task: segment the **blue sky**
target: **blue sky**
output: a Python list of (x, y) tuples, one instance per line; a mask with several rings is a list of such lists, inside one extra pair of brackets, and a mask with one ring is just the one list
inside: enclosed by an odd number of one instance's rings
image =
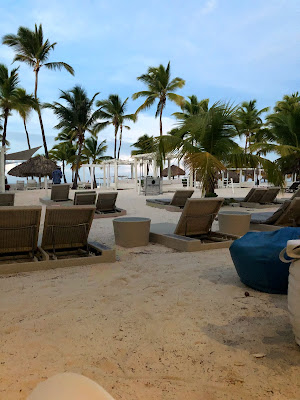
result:
[[(67, 90), (79, 83), (86, 88), (90, 96), (100, 91), (99, 99), (105, 98), (112, 93), (118, 93), (123, 99), (144, 88), (135, 78), (146, 71), (148, 66), (154, 66), (171, 61), (172, 77), (179, 76), (186, 80), (186, 86), (177, 92), (184, 96), (195, 94), (200, 98), (210, 98), (211, 103), (220, 99), (236, 103), (256, 98), (259, 107), (272, 106), (285, 94), (300, 90), (300, 30), (299, 26), (300, 0), (187, 0), (152, 0), (148, 2), (133, 0), (63, 0), (9, 0), (0, 0), (1, 27), (0, 34), (15, 33), (20, 25), (33, 28), (35, 23), (42, 23), (45, 35), (52, 42), (58, 42), (50, 61), (65, 61), (75, 68), (75, 78), (65, 72), (40, 71), (39, 88), (40, 100), (50, 102), (58, 99), (59, 89)], [(137, 123), (125, 134), (122, 156), (127, 157), (130, 153), (130, 145), (142, 134), (158, 135), (159, 129), (158, 120), (154, 119), (155, 107), (139, 116)], [(17, 115), (13, 115), (8, 121), (8, 138), (14, 151), (27, 148), (22, 123)], [(48, 143), (51, 149), (57, 132), (53, 128), (56, 122), (54, 117), (48, 109), (43, 115)], [(21, 85), (32, 93), (34, 85), (34, 74), (28, 66), (20, 65)], [(38, 118), (34, 114), (27, 125), (34, 145), (42, 145)], [(14, 52), (6, 46), (0, 45), (0, 62), (10, 66)], [(168, 105), (165, 111), (164, 130), (170, 129), (174, 121), (171, 115), (177, 108), (173, 105)], [(109, 147), (108, 153), (112, 154), (113, 127), (100, 133), (100, 138), (107, 139)], [(128, 112), (134, 112), (143, 100), (129, 100)]]

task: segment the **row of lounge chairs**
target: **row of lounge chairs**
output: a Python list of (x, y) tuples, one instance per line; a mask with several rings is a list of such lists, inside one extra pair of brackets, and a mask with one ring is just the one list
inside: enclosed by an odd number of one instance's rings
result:
[[(236, 236), (224, 233), (212, 231), (212, 225), (223, 203), (224, 198), (217, 198), (213, 199), (210, 198), (206, 199), (187, 199), (186, 203), (177, 225), (168, 223), (151, 224), (150, 241), (170, 247), (180, 251), (194, 251), (205, 250), (215, 248), (229, 247), (232, 241), (236, 239)], [(274, 213), (256, 213), (251, 215), (251, 222), (250, 229), (261, 231), (277, 230), (284, 226), (291, 226), (293, 227), (300, 226), (300, 198), (295, 198), (292, 200), (288, 200)]]
[[(43, 226), (40, 230), (42, 206), (13, 206), (0, 208), (0, 251), (1, 273), (9, 273), (70, 266), (92, 264), (115, 261), (115, 251), (99, 243), (88, 243), (88, 237), (95, 211), (95, 206), (75, 206), (65, 207), (47, 206)], [(39, 230), (42, 243), (38, 246)]]

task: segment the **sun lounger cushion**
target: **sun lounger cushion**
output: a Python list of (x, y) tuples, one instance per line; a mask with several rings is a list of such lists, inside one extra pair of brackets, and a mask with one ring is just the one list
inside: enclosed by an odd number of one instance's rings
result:
[(241, 238), (237, 240), (231, 245), (230, 250), (231, 256), (237, 272), (242, 282), (246, 285), (257, 290), (269, 293), (287, 293), (288, 283), (289, 265), (280, 261), (279, 254), (284, 247), (285, 249), (287, 240), (298, 239), (300, 234), (300, 228), (293, 228), (287, 227), (276, 231), (266, 232), (249, 232)]

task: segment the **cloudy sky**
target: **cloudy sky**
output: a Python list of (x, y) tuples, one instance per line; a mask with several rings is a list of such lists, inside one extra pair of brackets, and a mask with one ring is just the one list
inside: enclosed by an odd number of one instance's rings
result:
[[(0, 0), (1, 27), (0, 34), (15, 33), (20, 25), (33, 28), (35, 23), (42, 23), (45, 35), (52, 42), (58, 42), (50, 61), (65, 61), (75, 68), (74, 78), (66, 72), (40, 70), (39, 94), (40, 100), (50, 102), (58, 99), (59, 89), (68, 90), (78, 83), (85, 88), (90, 96), (99, 91), (99, 99), (105, 98), (112, 93), (118, 93), (123, 99), (144, 88), (135, 78), (146, 71), (148, 66), (171, 63), (172, 77), (179, 76), (186, 80), (186, 86), (178, 92), (185, 96), (195, 94), (200, 98), (210, 98), (211, 103), (220, 99), (236, 103), (256, 98), (259, 107), (272, 106), (285, 94), (299, 90), (300, 74), (300, 30), (299, 26), (300, 0), (179, 0), (152, 0), (148, 2), (133, 0), (9, 0)], [(122, 156), (130, 155), (130, 145), (142, 134), (158, 135), (159, 126), (154, 117), (155, 107), (140, 115), (138, 121), (125, 135)], [(14, 151), (27, 147), (22, 123), (18, 116), (14, 115), (8, 121), (8, 138)], [(43, 116), (49, 148), (53, 145), (57, 133), (53, 127), (56, 122), (50, 111), (44, 111)], [(20, 70), (21, 83), (29, 92), (33, 92), (34, 82), (33, 70), (22, 64)], [(42, 144), (37, 116), (32, 115), (28, 124), (33, 146)], [(6, 46), (0, 45), (0, 62), (11, 66), (13, 51)], [(171, 115), (177, 108), (168, 104), (163, 122), (165, 132), (175, 123)], [(110, 155), (112, 151), (113, 128), (109, 128), (100, 133), (100, 138), (108, 140)], [(127, 112), (134, 112), (143, 100), (129, 100)]]

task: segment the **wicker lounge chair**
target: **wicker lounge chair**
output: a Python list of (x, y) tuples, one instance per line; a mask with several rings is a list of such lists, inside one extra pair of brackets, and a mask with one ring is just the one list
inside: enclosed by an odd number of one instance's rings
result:
[(116, 207), (116, 201), (118, 194), (117, 192), (105, 192), (103, 193), (99, 193), (98, 196), (96, 204), (96, 218), (111, 217), (116, 217), (126, 215), (126, 210)]
[(96, 242), (88, 243), (88, 237), (95, 211), (95, 207), (87, 205), (85, 206), (76, 206), (64, 207), (50, 206), (46, 208), (46, 212), (41, 247), (51, 262), (58, 264), (52, 267), (83, 265), (90, 265), (101, 262), (110, 262), (115, 260), (115, 252), (109, 248)]
[(69, 195), (70, 185), (68, 184), (53, 184), (51, 190), (51, 200), (54, 201), (69, 201)]
[(15, 194), (13, 193), (1, 193), (0, 196), (0, 206), (14, 206), (15, 196)]
[(95, 205), (96, 197), (96, 192), (94, 191), (91, 191), (87, 192), (75, 192), (74, 199), (74, 205)]
[(255, 230), (274, 230), (278, 229), (283, 226), (296, 227), (300, 227), (300, 198), (298, 197), (291, 200), (286, 200), (276, 212), (253, 213), (251, 216), (251, 222), (250, 229)]
[(205, 199), (187, 199), (186, 204), (183, 210), (177, 225), (166, 223), (152, 224), (150, 230), (150, 241), (161, 244), (179, 251), (197, 251), (218, 248), (228, 248), (232, 242), (237, 236), (224, 234), (211, 231), (212, 224), (220, 209), (223, 203), (224, 198), (216, 198), (212, 199), (209, 198)]
[(34, 190), (38, 188), (38, 185), (36, 181), (34, 180), (28, 180), (27, 184), (26, 185), (26, 189), (29, 190)]
[(3, 268), (2, 261), (8, 262), (20, 262), (25, 259), (27, 261), (37, 261), (36, 254), (38, 250), (38, 236), (42, 207), (38, 206), (11, 206), (9, 207), (1, 207), (0, 210), (0, 273), (3, 273)]
[(174, 194), (172, 199), (147, 199), (146, 201), (146, 205), (159, 208), (163, 208), (169, 211), (182, 211), (186, 203), (187, 199), (191, 197), (193, 195), (194, 191), (195, 190), (177, 190)]
[(25, 189), (25, 185), (24, 181), (17, 180), (16, 186), (16, 190), (23, 190)]
[(285, 192), (289, 193), (293, 193), (298, 190), (299, 186), (300, 186), (300, 182), (298, 181), (294, 181), (296, 182), (293, 182), (291, 186), (285, 189)]
[(264, 204), (273, 203), (275, 200), (280, 190), (280, 187), (269, 187), (262, 197), (259, 202), (260, 204)]

